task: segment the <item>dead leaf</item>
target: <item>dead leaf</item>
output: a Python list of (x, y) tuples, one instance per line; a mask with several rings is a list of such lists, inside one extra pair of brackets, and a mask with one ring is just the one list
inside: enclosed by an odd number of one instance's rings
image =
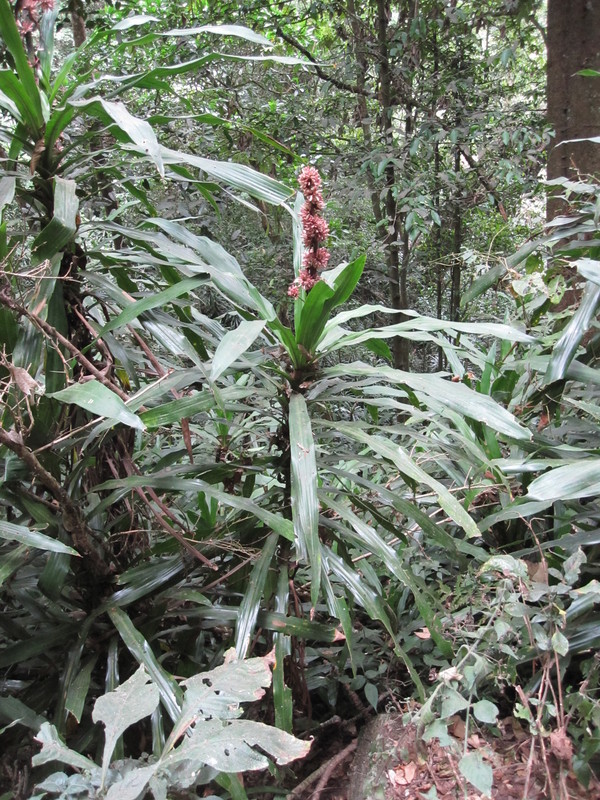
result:
[(25, 396), (29, 396), (39, 390), (40, 386), (35, 379), (31, 377), (25, 368), (17, 367), (11, 365), (9, 368), (13, 379), (16, 385)]
[(449, 729), (449, 733), (456, 738), (463, 741), (466, 731), (466, 726), (464, 720), (457, 715), (455, 715), (448, 720), (450, 724)]
[(550, 733), (550, 738), (551, 750), (557, 759), (570, 763), (573, 755), (573, 746), (571, 741), (564, 728), (560, 728)]
[(415, 636), (420, 639), (426, 640), (431, 638), (431, 636), (430, 632), (427, 627), (425, 627), (418, 631), (415, 631)]
[(545, 559), (539, 562), (534, 562), (524, 559), (530, 579), (534, 582), (545, 584), (548, 584), (548, 566)]
[(414, 779), (417, 773), (417, 765), (412, 761), (404, 766), (404, 773), (407, 783), (410, 784)]
[(447, 684), (454, 680), (459, 681), (462, 679), (462, 675), (457, 669), (453, 666), (441, 671), (440, 671), (438, 677), (444, 681)]

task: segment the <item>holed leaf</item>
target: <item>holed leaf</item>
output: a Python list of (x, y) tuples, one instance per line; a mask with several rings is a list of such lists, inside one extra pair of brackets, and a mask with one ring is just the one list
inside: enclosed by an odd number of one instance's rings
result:
[(114, 691), (108, 693), (98, 698), (94, 706), (92, 717), (94, 722), (103, 722), (105, 726), (105, 744), (102, 763), (102, 784), (105, 778), (116, 743), (119, 738), (128, 727), (151, 714), (158, 705), (160, 697), (158, 688), (151, 680), (143, 666), (140, 666), (133, 676)]

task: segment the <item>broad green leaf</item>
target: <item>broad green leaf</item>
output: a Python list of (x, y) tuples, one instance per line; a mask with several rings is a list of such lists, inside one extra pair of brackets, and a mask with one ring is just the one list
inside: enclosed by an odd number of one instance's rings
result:
[(348, 264), (343, 264), (335, 269), (322, 273), (322, 278), (306, 296), (299, 323), (296, 330), (296, 341), (309, 353), (313, 353), (329, 318), (332, 310), (348, 300), (362, 275), (366, 259), (364, 255)]
[(97, 380), (93, 379), (84, 383), (75, 383), (63, 390), (47, 395), (65, 403), (72, 403), (94, 414), (111, 419), (137, 429), (144, 430), (145, 426), (141, 419), (135, 414), (129, 410), (121, 398)]
[(57, 540), (36, 531), (32, 531), (25, 527), (11, 523), (6, 521), (0, 520), (0, 538), (12, 541), (16, 541), (31, 547), (47, 551), (72, 555), (79, 556), (79, 553), (71, 547)]
[(499, 711), (496, 705), (488, 700), (483, 699), (473, 704), (472, 709), (473, 713), (477, 720), (484, 723), (494, 724), (497, 719)]
[(71, 105), (84, 109), (89, 113), (99, 117), (104, 121), (112, 121), (122, 133), (130, 139), (137, 152), (149, 158), (155, 165), (161, 177), (165, 174), (162, 152), (162, 148), (157, 139), (155, 132), (149, 123), (131, 114), (123, 103), (105, 100), (101, 97), (97, 96), (83, 100), (70, 101)]
[(249, 349), (265, 327), (266, 321), (260, 320), (244, 321), (240, 323), (236, 329), (227, 333), (219, 344), (213, 358), (210, 376), (210, 380), (215, 381), (242, 355)]
[(581, 258), (573, 262), (579, 272), (586, 280), (591, 281), (596, 284), (600, 284), (600, 261), (587, 258)]
[(119, 780), (112, 784), (106, 793), (105, 800), (137, 800), (143, 795), (143, 791), (151, 778), (159, 767), (156, 763), (151, 765), (134, 769), (128, 772)]
[(442, 719), (447, 719), (458, 712), (468, 708), (469, 702), (455, 689), (449, 686), (445, 686), (443, 689), (442, 700), (440, 715)]
[(480, 792), (486, 797), (491, 798), (492, 794), (493, 778), (493, 773), (492, 766), (484, 761), (480, 753), (476, 752), (472, 752), (462, 757), (459, 763), (459, 769), (462, 775)]
[(88, 770), (97, 769), (96, 764), (91, 760), (68, 748), (60, 738), (55, 727), (48, 722), (44, 722), (35, 740), (43, 745), (41, 752), (34, 755), (32, 759), (33, 766), (37, 766), (54, 761), (58, 761), (68, 765), (77, 769)]
[(102, 722), (105, 727), (105, 743), (102, 762), (102, 786), (104, 783), (116, 742), (123, 733), (132, 725), (150, 715), (158, 705), (160, 698), (159, 690), (141, 665), (136, 672), (124, 683), (115, 690), (101, 696), (96, 700), (92, 714), (93, 722)]
[(182, 695), (180, 688), (173, 678), (159, 663), (146, 640), (142, 635), (133, 625), (126, 613), (121, 608), (108, 608), (108, 614), (125, 644), (141, 666), (146, 669), (160, 693), (161, 700), (172, 720), (176, 720), (180, 714)]
[[(12, 100), (10, 96), (0, 89), (0, 107), (9, 113), (17, 123), (23, 125), (23, 116), (17, 104)], [(0, 71), (0, 87), (4, 86), (8, 91), (11, 87), (7, 85), (7, 80), (4, 73)], [(16, 80), (13, 75), (11, 79)]]
[(318, 533), (319, 507), (317, 492), (317, 472), (315, 450), (315, 443), (313, 438), (310, 418), (304, 397), (295, 392), (290, 398), (289, 411), (289, 427), (291, 470), (291, 499), (295, 541), (299, 557), (309, 562), (311, 579), (311, 602), (315, 607), (319, 596), (321, 565), (321, 545)]
[(77, 215), (79, 203), (76, 193), (76, 181), (63, 179), (57, 176), (54, 180), (54, 193), (53, 216), (49, 223), (45, 226), (35, 240), (32, 247), (32, 255), (33, 263), (37, 265), (46, 260), (52, 259), (56, 254), (61, 252), (74, 239), (77, 229)]
[(16, 177), (7, 176), (0, 179), (0, 223), (2, 220), (2, 212), (5, 206), (10, 204), (14, 198), (16, 183)]
[(377, 688), (374, 684), (370, 683), (365, 683), (364, 689), (365, 697), (370, 705), (371, 705), (375, 712), (377, 712), (378, 703), (379, 699), (379, 693)]
[(559, 655), (563, 657), (567, 655), (569, 651), (569, 642), (567, 638), (560, 631), (556, 631), (552, 636), (551, 643), (553, 651)]
[(228, 723), (216, 719), (197, 722), (178, 747), (160, 760), (159, 764), (162, 769), (172, 769), (177, 766), (179, 771), (194, 777), (200, 765), (205, 764), (223, 772), (229, 773), (268, 768), (270, 758), (280, 765), (286, 764), (307, 754), (312, 743), (301, 741), (287, 733), (265, 724), (248, 720), (234, 720)]
[(265, 584), (279, 538), (278, 533), (271, 533), (262, 548), (262, 552), (256, 562), (249, 577), (249, 582), (240, 606), (236, 629), (236, 652), (239, 658), (244, 658), (247, 654), (256, 621), (260, 608), (260, 603), (265, 593)]
[(527, 499), (542, 501), (552, 501), (574, 499), (582, 497), (588, 497), (600, 494), (600, 458), (586, 458), (570, 464), (550, 470), (534, 480), (528, 487)]
[(164, 748), (165, 753), (172, 749), (188, 728), (198, 720), (208, 720), (212, 719), (229, 720), (238, 718), (243, 712), (242, 703), (253, 702), (263, 697), (266, 689), (271, 685), (271, 672), (268, 659), (264, 657), (245, 659), (238, 659), (234, 650), (230, 649), (226, 654), (224, 664), (209, 671), (199, 673), (184, 681), (185, 692), (181, 714), (175, 722), (172, 732)]
[(13, 59), (16, 71), (15, 79), (22, 85), (26, 103), (24, 110), (30, 126), (30, 130), (36, 140), (43, 127), (44, 121), (40, 96), (40, 91), (37, 85), (35, 75), (31, 67), (16, 25), (14, 11), (8, 0), (0, 0), (0, 36)]

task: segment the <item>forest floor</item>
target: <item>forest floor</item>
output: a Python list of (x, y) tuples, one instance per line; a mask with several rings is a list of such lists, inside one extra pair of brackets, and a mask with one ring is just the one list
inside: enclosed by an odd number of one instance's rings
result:
[(600, 782), (592, 779), (588, 788), (581, 786), (569, 768), (570, 744), (559, 736), (548, 737), (542, 753), (536, 740), (514, 718), (505, 719), (498, 724), (501, 737), (485, 736), (479, 731), (467, 735), (467, 752), (480, 755), (483, 763), (493, 769), (493, 786), (491, 795), (484, 794), (467, 781), (459, 770), (459, 763), (465, 749), (465, 722), (458, 716), (450, 720), (449, 730), (451, 742), (442, 747), (437, 739), (417, 744), (415, 727), (402, 725), (401, 715), (380, 715), (367, 726), (359, 738), (348, 743), (332, 741), (313, 762), (311, 774), (292, 792), (287, 795), (287, 800), (484, 800), (488, 798), (495, 800), (600, 800)]

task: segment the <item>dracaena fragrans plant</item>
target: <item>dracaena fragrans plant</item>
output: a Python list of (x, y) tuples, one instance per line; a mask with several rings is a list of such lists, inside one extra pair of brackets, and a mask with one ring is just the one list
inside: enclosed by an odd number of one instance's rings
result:
[[(407, 596), (408, 615), (426, 625), (442, 659), (451, 659), (454, 647), (445, 634), (445, 609), (439, 593), (411, 565), (410, 541), (444, 550), (458, 565), (484, 557), (475, 513), (468, 513), (461, 493), (487, 474), (499, 440), (529, 441), (529, 431), (491, 397), (437, 375), (403, 372), (388, 366), (386, 341), (398, 336), (437, 343), (454, 358), (453, 338), (479, 334), (526, 342), (525, 334), (506, 325), (448, 323), (405, 312), (403, 322), (355, 329), (383, 307), (340, 307), (349, 301), (364, 269), (365, 256), (329, 269), (321, 181), (313, 166), (303, 169), (293, 214), (294, 318), (288, 327), (223, 246), (180, 223), (158, 215), (143, 183), (180, 178), (210, 197), (216, 181), (284, 208), (294, 192), (276, 181), (237, 164), (219, 162), (167, 147), (151, 123), (133, 114), (118, 97), (142, 84), (169, 90), (165, 77), (201, 68), (216, 55), (107, 82), (88, 72), (51, 74), (49, 59), (42, 59), (40, 76), (32, 71), (8, 0), (0, 0), (1, 33), (16, 70), (1, 72), (3, 108), (13, 121), (1, 131), (9, 142), (8, 171), (0, 188), (0, 246), (5, 278), (0, 294), (2, 347), (0, 456), (6, 481), (0, 495), (4, 566), (3, 603), (7, 620), (0, 663), (14, 682), (7, 713), (37, 729), (50, 709), (58, 735), (74, 730), (80, 742), (89, 742), (96, 736), (91, 710), (97, 694), (114, 691), (136, 661), (145, 666), (162, 698), (152, 717), (153, 752), (164, 752), (164, 731), (177, 723), (185, 703), (181, 684), (172, 677), (209, 669), (230, 638), (239, 656), (274, 647), (273, 695), (275, 723), (287, 731), (307, 713), (305, 642), (327, 645), (340, 673), (355, 668), (353, 614), (361, 613), (385, 628), (421, 699), (426, 690), (403, 641), (402, 619), (389, 594), (390, 583)], [(97, 176), (109, 176), (121, 194), (141, 201), (134, 214), (78, 219), (79, 203)], [(238, 324), (229, 328), (197, 310), (207, 286), (220, 295)], [(116, 142), (89, 157), (93, 128), (69, 126), (82, 113), (106, 125)], [(120, 35), (149, 23), (146, 17), (119, 22)], [(269, 48), (270, 43), (251, 31), (236, 29), (234, 34)], [(161, 39), (151, 26), (144, 37), (149, 46)], [(56, 147), (61, 133), (70, 129), (68, 147)], [(47, 654), (56, 668), (47, 675)], [(43, 698), (34, 684), (43, 677)]]

